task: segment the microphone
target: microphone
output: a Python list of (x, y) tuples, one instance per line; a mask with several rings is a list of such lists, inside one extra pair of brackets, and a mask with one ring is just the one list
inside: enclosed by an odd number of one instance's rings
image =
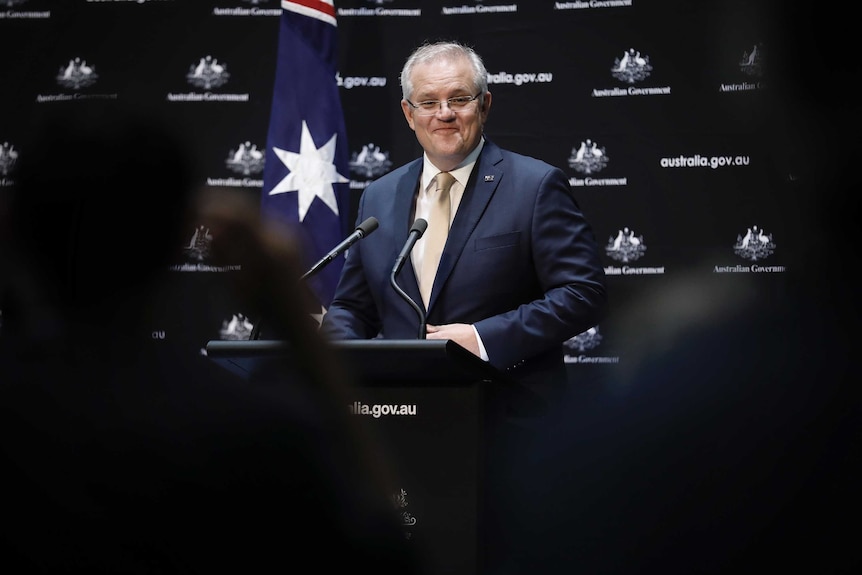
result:
[(420, 218), (415, 220), (410, 230), (407, 241), (396, 259), (395, 263), (390, 276), (390, 283), (399, 295), (416, 311), (419, 316), (420, 321), (418, 339), (425, 339), (426, 333), (425, 325), (426, 321), (424, 310), (411, 298), (398, 285), (396, 281), (396, 276), (400, 271), (413, 248), (416, 242), (420, 239), (427, 229), (427, 220)]
[(396, 259), (392, 273), (393, 277), (399, 273), (416, 242), (420, 239), (427, 229), (427, 220), (420, 218), (415, 220), (410, 230), (407, 241)]
[(304, 280), (316, 274), (339, 255), (359, 240), (365, 237), (378, 228), (379, 224), (378, 220), (372, 216), (360, 223), (353, 233), (335, 247), (330, 252), (311, 267), (299, 280)]
[[(359, 240), (365, 237), (378, 228), (379, 224), (378, 220), (374, 217), (369, 217), (357, 226), (353, 233), (335, 247), (330, 252), (311, 267), (306, 273), (301, 276), (299, 281), (302, 281), (316, 274), (338, 256)], [(260, 336), (261, 321), (260, 319), (254, 323), (253, 327), (248, 340), (258, 340)]]

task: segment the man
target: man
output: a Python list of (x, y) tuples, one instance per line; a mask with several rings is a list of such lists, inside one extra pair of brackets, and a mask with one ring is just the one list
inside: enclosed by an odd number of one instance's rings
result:
[[(369, 184), (360, 200), (358, 222), (372, 215), (380, 221), (380, 230), (350, 249), (336, 293), (322, 324), (323, 332), (334, 339), (416, 339), (420, 320), (415, 310), (389, 283), (393, 265), (415, 219), (426, 219), (428, 228), (411, 253), (411, 266), (405, 265), (395, 278), (401, 289), (426, 310), (426, 338), (454, 341), (542, 396), (559, 389), (567, 381), (561, 343), (599, 323), (606, 309), (606, 289), (594, 234), (580, 209), (562, 171), (539, 160), (503, 150), (483, 135), (492, 100), (483, 59), (472, 49), (455, 41), (421, 45), (407, 60), (401, 72), (402, 110), (424, 151), (424, 155)], [(449, 191), (449, 217), (435, 218), (431, 208), (439, 172), (449, 172), (456, 179)], [(422, 261), (432, 258), (431, 247), (425, 245), (440, 227), (449, 232), (435, 273), (421, 280)]]

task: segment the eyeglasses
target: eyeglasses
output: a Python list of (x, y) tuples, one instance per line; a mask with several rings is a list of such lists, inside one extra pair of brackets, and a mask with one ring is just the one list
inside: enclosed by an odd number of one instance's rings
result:
[(405, 99), (409, 105), (417, 111), (417, 115), (424, 116), (431, 116), (436, 114), (442, 107), (442, 103), (445, 101), (448, 107), (451, 111), (456, 113), (465, 111), (472, 102), (482, 95), (482, 91), (474, 96), (464, 96), (454, 97), (443, 100), (430, 100), (419, 102), (415, 104), (409, 100)]

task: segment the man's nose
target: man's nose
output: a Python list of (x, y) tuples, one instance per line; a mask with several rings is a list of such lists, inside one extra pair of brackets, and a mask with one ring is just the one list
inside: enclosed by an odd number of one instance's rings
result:
[(450, 116), (454, 116), (455, 114), (454, 110), (449, 106), (448, 101), (442, 100), (438, 107), (437, 114), (445, 117)]

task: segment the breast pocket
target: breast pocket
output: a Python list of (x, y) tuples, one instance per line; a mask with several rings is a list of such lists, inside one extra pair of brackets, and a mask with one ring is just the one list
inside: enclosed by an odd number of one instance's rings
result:
[(483, 293), (490, 295), (508, 294), (517, 289), (518, 282), (517, 278), (526, 273), (529, 257), (522, 253), (521, 235), (519, 231), (497, 235), (484, 237), (476, 239), (471, 257), (465, 259), (464, 264), (468, 266), (471, 289), (478, 289)]
[(475, 251), (479, 252), (480, 251), (511, 247), (519, 245), (520, 239), (520, 231), (479, 238), (476, 240), (475, 247)]

